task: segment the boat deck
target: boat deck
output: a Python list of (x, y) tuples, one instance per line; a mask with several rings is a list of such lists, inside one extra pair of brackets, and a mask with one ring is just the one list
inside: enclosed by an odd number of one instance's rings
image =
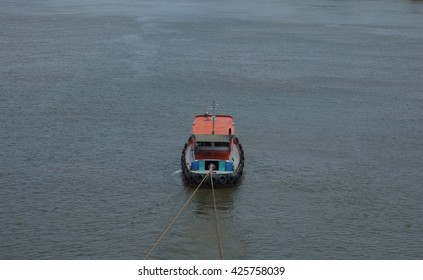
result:
[(195, 160), (213, 159), (218, 160), (228, 160), (230, 155), (230, 152), (228, 151), (200, 151), (195, 154)]

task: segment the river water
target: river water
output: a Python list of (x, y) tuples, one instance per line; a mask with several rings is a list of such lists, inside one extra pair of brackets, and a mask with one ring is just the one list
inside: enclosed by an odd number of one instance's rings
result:
[[(246, 157), (244, 178), (238, 187), (215, 190), (224, 259), (422, 259), (423, 252), (423, 2), (403, 0), (368, 0), (352, 1), (330, 0), (150, 0), (46, 0), (40, 1), (0, 0), (0, 259), (142, 259), (195, 189), (183, 185), (180, 175), (180, 152), (189, 135), (194, 114), (203, 114), (214, 99), (222, 106), (218, 113), (233, 115)], [(219, 259), (219, 253), (211, 189), (201, 189), (151, 255), (151, 259)]]

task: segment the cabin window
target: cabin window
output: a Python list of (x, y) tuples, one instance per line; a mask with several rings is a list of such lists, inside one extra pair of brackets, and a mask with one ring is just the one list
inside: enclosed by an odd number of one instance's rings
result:
[(214, 145), (216, 147), (229, 147), (229, 143), (227, 142), (215, 142)]
[(199, 145), (197, 146), (204, 147), (211, 147), (212, 145), (212, 143), (211, 142), (207, 142), (197, 141), (199, 142), (195, 142)]
[(199, 142), (195, 142), (197, 143), (199, 147), (229, 147), (229, 142), (211, 142), (197, 141)]

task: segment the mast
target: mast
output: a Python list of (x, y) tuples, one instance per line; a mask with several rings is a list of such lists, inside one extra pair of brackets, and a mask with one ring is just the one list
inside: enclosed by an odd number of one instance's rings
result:
[(218, 104), (213, 100), (213, 102), (212, 106), (211, 106), (207, 108), (212, 110), (212, 134), (215, 134), (214, 125), (215, 124), (216, 112), (215, 114), (216, 109), (220, 108), (220, 105)]

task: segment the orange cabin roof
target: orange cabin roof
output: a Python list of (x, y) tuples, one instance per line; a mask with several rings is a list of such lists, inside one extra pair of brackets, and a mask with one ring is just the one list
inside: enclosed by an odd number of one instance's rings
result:
[[(235, 130), (234, 121), (232, 116), (224, 115), (216, 115), (214, 123), (214, 134), (219, 135), (235, 135)], [(192, 134), (212, 134), (213, 126), (212, 116), (210, 115), (207, 116), (203, 115), (196, 115), (192, 127)]]

